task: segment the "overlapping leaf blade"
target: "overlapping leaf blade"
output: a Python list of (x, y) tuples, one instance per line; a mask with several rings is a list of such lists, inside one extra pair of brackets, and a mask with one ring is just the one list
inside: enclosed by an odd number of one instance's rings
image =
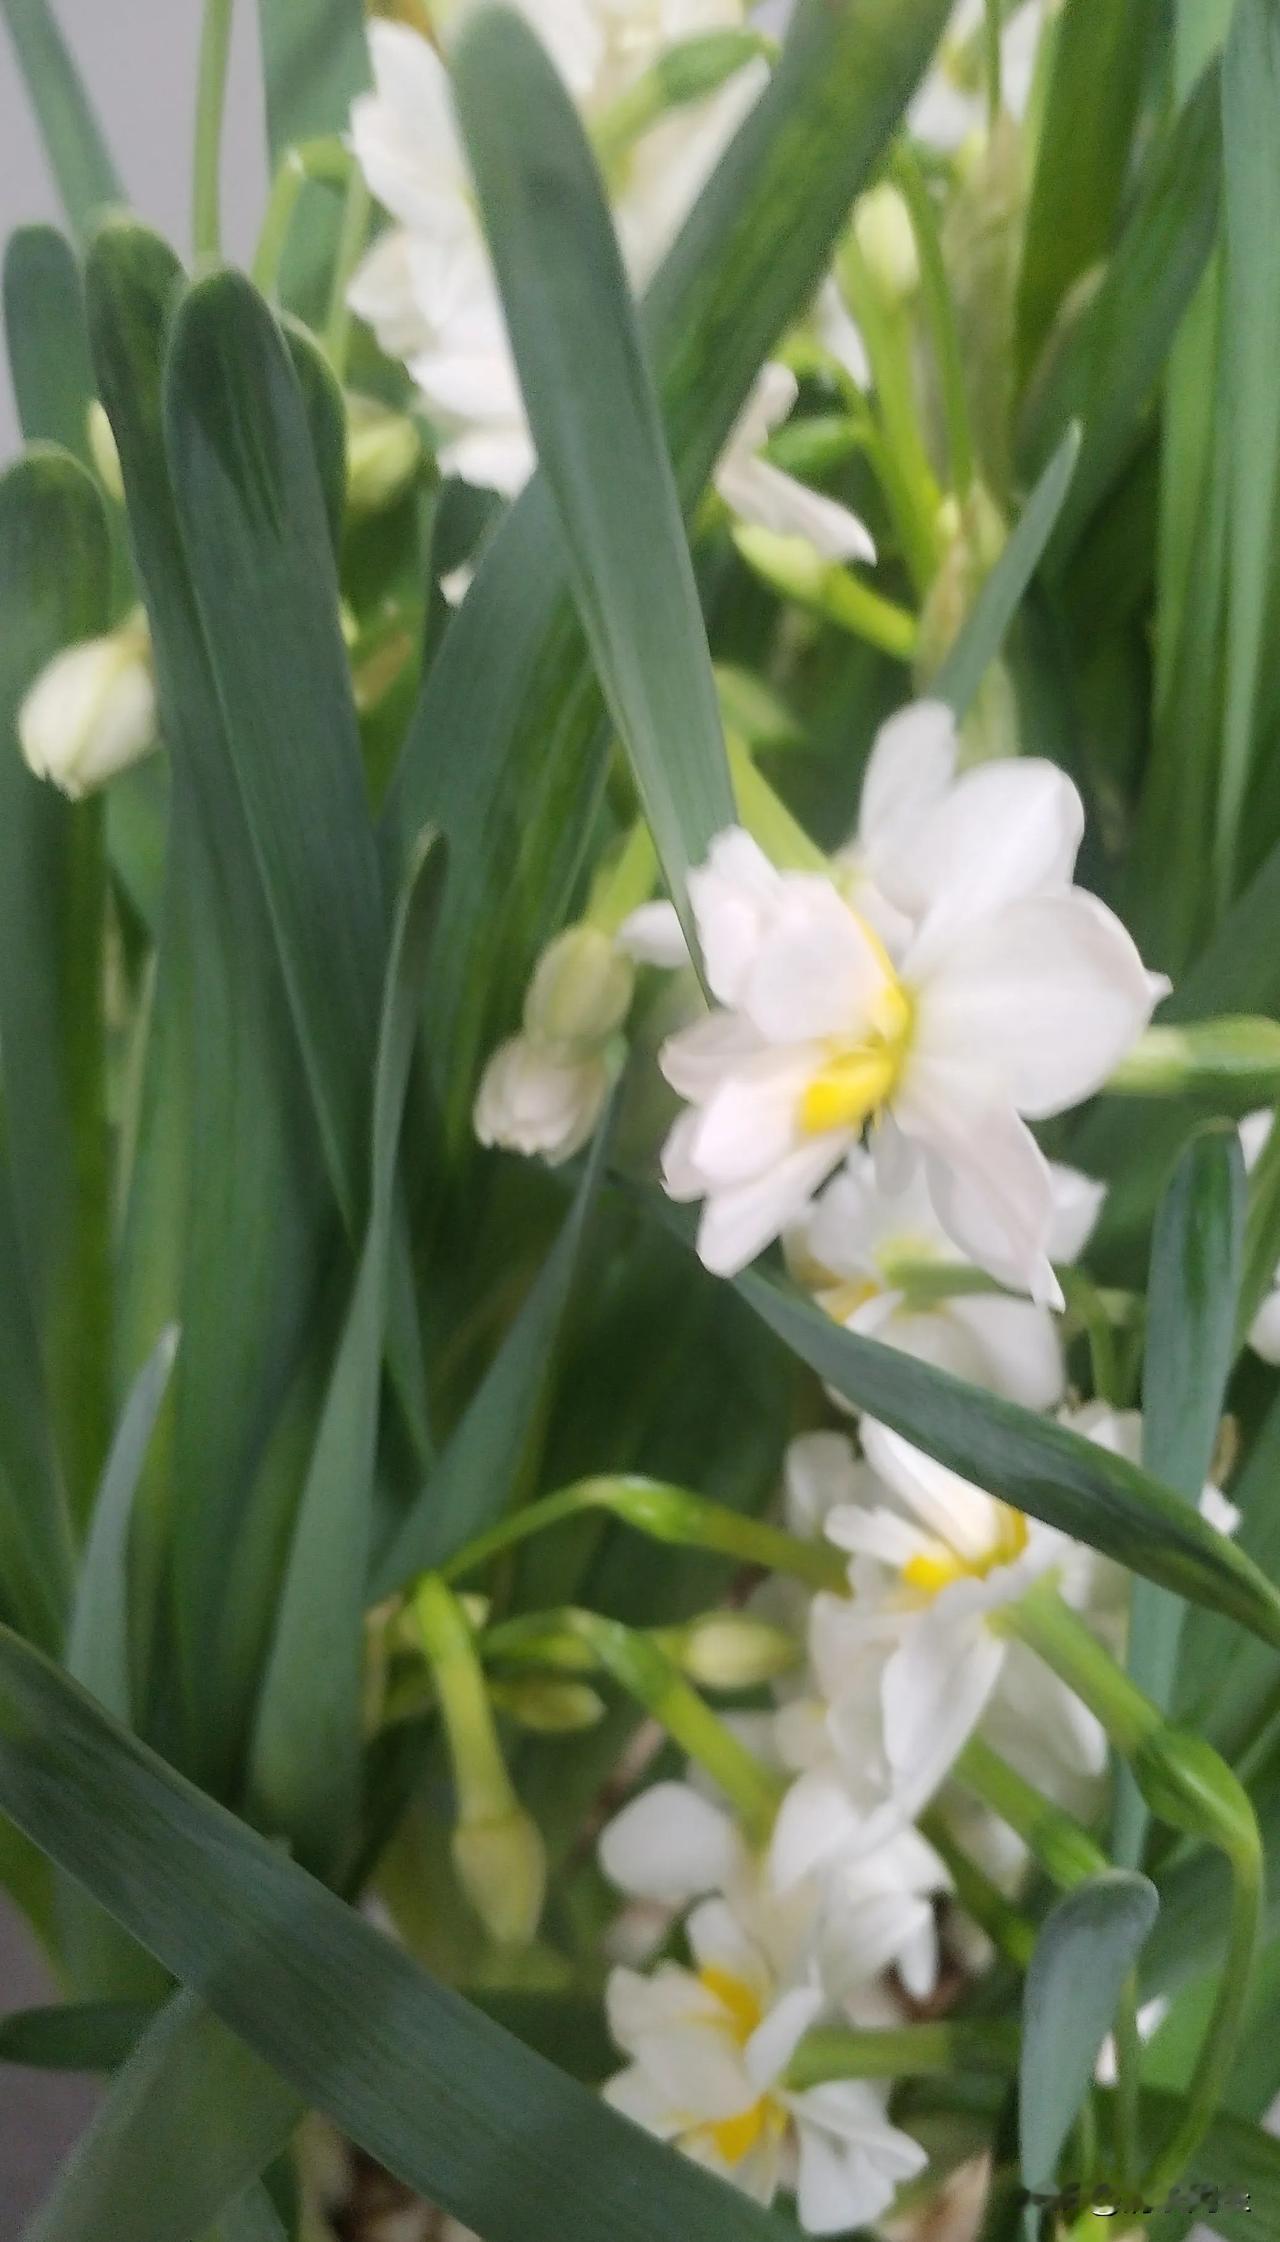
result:
[(0, 1806), (159, 1956), (279, 2077), (406, 2181), (492, 2242), (648, 2242), (674, 2232), (696, 2233), (708, 2242), (780, 2242), (788, 2227), (630, 2124), (445, 1988), (300, 1869), (118, 1730), (63, 1674), (6, 1630), (0, 1632)]
[(74, 232), (83, 240), (101, 210), (124, 199), (120, 181), (74, 62), (48, 0), (3, 0), (3, 13), (26, 83), (53, 173)]
[[(1144, 1877), (1118, 1869), (1085, 1880), (1056, 1904), (1041, 1929), (1025, 1981), (1019, 2081), (1020, 2160), (1023, 2185), (1033, 2191), (1052, 2190), (1062, 2147), (1090, 2084), (1099, 2050), (1112, 2022), (1123, 1985), (1159, 1910), (1156, 1890)], [(1038, 2217), (1028, 2210), (1027, 2232), (1037, 2232)]]
[(130, 1670), (130, 1534), (135, 1498), (177, 1348), (178, 1332), (172, 1329), (163, 1333), (132, 1388), (114, 1438), (93, 1509), (80, 1570), (64, 1658), (69, 1672), (124, 1724), (133, 1724), (133, 1691)]
[(987, 667), (996, 654), (1041, 561), (1065, 501), (1081, 448), (1081, 430), (1072, 422), (1033, 488), (1012, 534), (977, 599), (961, 633), (929, 688), (932, 695), (949, 702), (960, 720), (966, 715)]
[(4, 324), (14, 396), (23, 433), (30, 442), (41, 438), (58, 443), (88, 463), (86, 414), (94, 393), (86, 334), (82, 278), (78, 259), (63, 235), (53, 226), (35, 225), (18, 228), (9, 238), (4, 257)]

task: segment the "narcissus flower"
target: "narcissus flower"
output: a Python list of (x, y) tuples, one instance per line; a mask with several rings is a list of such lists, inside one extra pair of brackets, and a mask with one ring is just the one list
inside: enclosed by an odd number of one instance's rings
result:
[(500, 1045), (487, 1064), (477, 1095), (473, 1119), (478, 1140), (557, 1164), (573, 1156), (593, 1133), (619, 1065), (618, 1032), (626, 1016), (635, 984), (632, 965), (610, 936), (584, 922), (564, 930), (542, 953), (526, 994), (521, 1032)]
[(140, 614), (116, 632), (72, 646), (53, 658), (36, 680), (19, 709), (17, 731), (24, 758), (35, 776), (50, 780), (72, 799), (88, 794), (135, 763), (155, 746), (157, 737), (156, 703), (147, 626)]
[[(880, 1190), (870, 1154), (858, 1146), (803, 1220), (788, 1230), (784, 1242), (788, 1266), (830, 1316), (852, 1332), (879, 1340), (1038, 1411), (1053, 1407), (1062, 1397), (1065, 1375), (1062, 1342), (1051, 1311), (1029, 1301), (988, 1294), (912, 1295), (911, 1272), (963, 1271), (967, 1265), (938, 1220), (922, 1174), (912, 1177), (900, 1193)], [(1074, 1170), (1050, 1164), (1055, 1216), (1048, 1250), (1055, 1264), (1071, 1263), (1082, 1250), (1103, 1197), (1103, 1187)]]
[(664, 1184), (673, 1198), (704, 1201), (698, 1251), (713, 1272), (733, 1275), (802, 1214), (813, 1194), (869, 1130), (883, 1188), (901, 1188), (921, 1159), (933, 1211), (955, 1248), (981, 1268), (1042, 1304), (1062, 1305), (1050, 1262), (1055, 1204), (1050, 1171), (1026, 1123), (1064, 1111), (1099, 1088), (1137, 1038), (1168, 983), (1146, 972), (1127, 930), (1096, 898), (1069, 884), (1083, 824), (1077, 790), (1053, 765), (1028, 761), (985, 765), (951, 780), (945, 740), (918, 723), (875, 760), (856, 853), (836, 877), (776, 870), (742, 829), (723, 832), (688, 885), (715, 1010), (666, 1042), (660, 1060), (669, 1083), (687, 1103), (664, 1149)]
[(780, 1983), (766, 1954), (722, 1900), (708, 1900), (694, 1910), (686, 1924), (693, 1968), (664, 1963), (647, 1977), (623, 1968), (612, 1972), (606, 1996), (609, 2030), (631, 2062), (603, 2090), (614, 2107), (766, 2205), (782, 2189), (795, 2190), (800, 2225), (811, 2234), (839, 2233), (865, 2224), (887, 2211), (900, 2185), (921, 2171), (927, 2159), (919, 2144), (888, 2122), (886, 2084), (838, 2080), (795, 2093), (786, 2087), (786, 2071), (801, 2040), (828, 2006), (817, 1985)]

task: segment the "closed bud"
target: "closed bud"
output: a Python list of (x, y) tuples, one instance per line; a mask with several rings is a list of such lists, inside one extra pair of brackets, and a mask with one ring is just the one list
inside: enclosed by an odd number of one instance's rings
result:
[(783, 1629), (744, 1613), (710, 1613), (689, 1623), (673, 1646), (673, 1657), (687, 1677), (702, 1688), (731, 1691), (754, 1688), (791, 1670), (798, 1661), (798, 1643)]
[(591, 1137), (610, 1090), (611, 1067), (603, 1055), (565, 1061), (522, 1034), (503, 1043), (489, 1061), (479, 1087), (472, 1120), (480, 1143), (543, 1158), (552, 1166), (570, 1159)]
[(915, 235), (907, 205), (899, 190), (885, 182), (863, 194), (855, 206), (853, 224), (857, 244), (877, 292), (888, 301), (905, 303), (915, 295), (920, 285), (920, 269)]
[(18, 711), (17, 732), (24, 758), (35, 776), (48, 779), (73, 799), (92, 791), (143, 757), (156, 743), (156, 709), (147, 630), (140, 617), (108, 636), (87, 640), (56, 655), (36, 680)]
[(529, 1036), (567, 1058), (600, 1048), (619, 1030), (630, 1007), (634, 984), (634, 968), (609, 935), (594, 927), (582, 923), (565, 929), (542, 953), (524, 1004), (524, 1027)]
[(546, 1860), (542, 1837), (532, 1820), (518, 1805), (494, 1817), (461, 1821), (453, 1832), (452, 1853), (457, 1877), (476, 1914), (495, 1943), (508, 1948), (528, 1947), (536, 1933), (545, 1896)]
[(1132, 1759), (1133, 1775), (1144, 1800), (1154, 1815), (1179, 1832), (1214, 1843), (1234, 1861), (1256, 1865), (1259, 1848), (1257, 1822), (1248, 1796), (1235, 1773), (1204, 1738), (1189, 1730), (1155, 1724)]
[(1142, 1096), (1177, 1095), (1196, 1090), (1245, 1100), (1261, 1097), (1271, 1102), (1280, 1092), (1280, 1024), (1264, 1017), (1221, 1017), (1184, 1026), (1149, 1026), (1106, 1084), (1109, 1093)]
[(109, 418), (101, 402), (95, 399), (90, 404), (86, 418), (86, 434), (93, 465), (104, 490), (118, 505), (124, 501), (124, 485), (119, 453)]
[(376, 400), (353, 393), (346, 398), (347, 434), (347, 502), (353, 515), (366, 516), (385, 510), (406, 491), (421, 466), (423, 452), (418, 430), (411, 419)]
[(538, 1675), (528, 1675), (495, 1680), (489, 1688), (493, 1701), (521, 1727), (538, 1734), (570, 1734), (594, 1727), (604, 1715), (605, 1705), (598, 1692), (585, 1683)]

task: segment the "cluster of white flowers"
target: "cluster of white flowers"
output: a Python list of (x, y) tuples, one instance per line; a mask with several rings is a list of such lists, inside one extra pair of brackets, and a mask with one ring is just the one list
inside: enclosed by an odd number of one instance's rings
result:
[[(395, 222), (381, 234), (355, 277), (349, 299), (389, 357), (405, 362), (436, 433), (442, 472), (513, 497), (533, 472), (534, 455), (496, 283), (479, 222), (443, 59), (437, 48), (405, 24), (375, 21), (369, 31), (375, 90), (354, 104), (352, 146), (371, 190)], [(768, 76), (766, 63), (755, 53), (715, 91), (666, 112), (610, 167), (613, 216), (631, 279), (639, 289), (650, 278)], [(598, 128), (653, 64), (675, 45), (703, 34), (744, 29), (748, 10), (737, 0), (523, 0), (524, 11), (554, 61), (589, 130)], [(721, 497), (740, 519), (777, 533), (805, 537), (830, 560), (874, 559), (874, 545), (863, 523), (849, 510), (780, 471), (761, 454), (770, 434), (792, 409), (798, 385), (787, 367), (766, 364), (716, 471)], [(446, 45), (469, 10), (465, 0), (439, 12), (438, 33)]]

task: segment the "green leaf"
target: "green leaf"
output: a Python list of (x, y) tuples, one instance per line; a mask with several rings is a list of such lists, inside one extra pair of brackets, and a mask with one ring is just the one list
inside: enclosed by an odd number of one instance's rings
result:
[[(1275, 1659), (1255, 1639), (1242, 1637), (1218, 1616), (1200, 1610), (1189, 1615), (1179, 1659), (1179, 1715), (1202, 1727), (1210, 1742), (1234, 1763), (1271, 1704), (1275, 1685)], [(1271, 1579), (1280, 1578), (1280, 1506), (1273, 1497), (1280, 1468), (1280, 1398), (1276, 1396), (1252, 1436), (1241, 1468), (1231, 1485), (1232, 1498), (1242, 1512), (1236, 1542)]]
[(258, 1708), (251, 1771), (258, 1820), (289, 1837), (299, 1858), (319, 1872), (335, 1875), (350, 1846), (360, 1804), (363, 1713), (364, 1614), (398, 1140), (439, 894), (443, 854), (428, 832), (410, 872), (393, 935), (382, 1007), (370, 1160), (369, 1217), (355, 1282), (295, 1526), (276, 1630)]
[(3, 13), (40, 129), (44, 147), (74, 233), (83, 241), (103, 207), (125, 200), (123, 189), (72, 57), (47, 0), (2, 0)]
[(125, 2060), (153, 2019), (154, 2010), (144, 2004), (129, 2002), (89, 2002), (15, 2011), (0, 2020), (0, 2062), (51, 2070), (88, 2071), (114, 2069)]
[(1280, 214), (1280, 176), (1274, 158), (1280, 127), (1280, 4), (1275, 0), (1238, 0), (1223, 56), (1221, 82), (1226, 274), (1220, 347), (1224, 374), (1229, 497), (1226, 593), (1226, 676), (1220, 770), (1218, 857), (1220, 895), (1229, 899), (1247, 802), (1275, 556), (1275, 512), (1280, 464), (1280, 399), (1273, 373), (1280, 353), (1280, 308), (1271, 279)]
[(44, 439), (60, 444), (88, 465), (87, 413), (94, 391), (87, 341), (80, 263), (62, 234), (51, 225), (22, 226), (11, 235), (5, 252), (3, 290), (5, 331), (15, 401), (22, 430), (28, 441)]
[(58, 1460), (54, 1450), (39, 1345), (30, 1306), (20, 1247), (9, 1162), (0, 1144), (0, 1583), (2, 1587), (0, 1606), (33, 1640), (54, 1651), (60, 1646), (71, 1595), (73, 1568), (73, 1537)]
[[(432, 1048), (455, 1142), (466, 1131), (477, 1061), (510, 1025), (538, 949), (563, 915), (604, 773), (609, 737), (570, 602), (550, 493), (537, 478), (486, 548), (473, 588), (453, 619), (426, 682), (388, 805), (388, 834), (407, 840), (429, 819), (438, 823), (450, 843), (450, 869), (431, 1004)], [(813, 297), (841, 227), (934, 47), (947, 12), (946, 0), (801, 0), (771, 85), (725, 155), (644, 302), (642, 326), (663, 406), (677, 484), (686, 510), (695, 503), (771, 346)]]
[(1036, 145), (1036, 161), (1027, 214), (1017, 298), (1018, 354), (1023, 371), (1033, 365), (1057, 311), (1073, 283), (1107, 254), (1127, 185), (1133, 133), (1153, 29), (1161, 11), (1148, 0), (1125, 7), (1097, 7), (1092, 0), (1067, 0), (1053, 27), (1049, 75)]
[[(182, 277), (170, 251), (143, 228), (116, 222), (97, 235), (86, 269), (91, 339), (101, 392), (120, 450), (133, 545), (150, 615), (162, 725), (172, 764), (171, 820), (156, 980), (122, 1253), (122, 1367), (131, 1376), (170, 1322), (183, 1329), (166, 1476), (143, 1508), (147, 1571), (155, 1578), (172, 1566), (185, 1749), (210, 1780), (230, 1779), (275, 1610), (275, 1564), (238, 1569), (236, 1598), (225, 1597), (228, 1557), (241, 1540), (270, 1435), (316, 1330), (315, 1307), (332, 1200), (324, 1184), (320, 1142), (180, 535), (161, 433), (161, 372), (170, 314)], [(172, 1734), (172, 1682), (157, 1675), (156, 1686)]]
[(46, 663), (68, 645), (105, 630), (108, 617), (108, 546), (102, 500), (86, 472), (66, 454), (41, 445), (0, 478), (0, 610), (5, 617), (0, 659), (0, 1067), (16, 1212), (27, 1281), (69, 1495), (82, 1516), (100, 1467), (108, 1430), (108, 1160), (102, 972), (105, 902), (100, 803), (69, 804), (50, 783), (33, 778), (18, 748), (15, 723), (26, 692)]
[(266, 2188), (256, 2183), (221, 2216), (205, 2242), (287, 2242), (284, 2229)]
[[(62, 1673), (6, 1630), (0, 1630), (0, 1807), (77, 1877), (286, 2082), (400, 2178), (492, 2242), (648, 2242), (670, 2233), (696, 2233), (702, 2242), (781, 2242), (791, 2228), (631, 2124), (489, 2021), (290, 1861), (115, 1727)], [(264, 2107), (276, 2088), (262, 2066), (257, 2100), (246, 2090), (242, 2134), (265, 2139)], [(173, 2170), (205, 2152), (189, 2120)], [(184, 2073), (164, 2054), (171, 2095), (181, 2093)], [(130, 2239), (161, 2240), (130, 2223)], [(55, 2228), (37, 2242), (68, 2242)]]
[(91, 2126), (68, 2160), (45, 2206), (27, 2231), (24, 2242), (99, 2242), (108, 2233), (127, 2232), (131, 2242), (189, 2242), (236, 2200), (285, 2144), (303, 2112), (299, 2099), (271, 2068), (254, 2055), (190, 1992), (180, 1991), (164, 2006), (121, 2069)]
[[(1215, 2116), (1199, 2148), (1192, 2180), (1201, 2180), (1209, 2193), (1198, 2217), (1208, 2231), (1228, 2242), (1273, 2242), (1280, 2233), (1280, 2143), (1265, 2129), (1223, 2111)], [(1153, 2147), (1175, 2129), (1182, 2106), (1181, 2097), (1145, 2093), (1142, 2102), (1143, 2128)], [(1247, 2209), (1237, 2200), (1242, 2193), (1248, 2198)]]
[[(1061, 2151), (1089, 2087), (1100, 2047), (1112, 2023), (1122, 1988), (1159, 1910), (1156, 1890), (1144, 1877), (1117, 1869), (1087, 1879), (1057, 1902), (1042, 1925), (1025, 1980), (1019, 2082), (1020, 2167), (1023, 2185), (1032, 2191), (1052, 2190)], [(1027, 2230), (1034, 2235), (1039, 2221), (1029, 2208)]]
[(1105, 1553), (1143, 1577), (1233, 1617), (1273, 1646), (1280, 1647), (1280, 1593), (1255, 1565), (1200, 1519), (1197, 1512), (1139, 1468), (1063, 1427), (877, 1342), (848, 1332), (778, 1280), (749, 1271), (735, 1280), (737, 1288), (778, 1337), (840, 1394), (964, 1477), (1014, 1506)]
[[(1209, 1475), (1236, 1346), (1235, 1331), (1243, 1238), (1244, 1166), (1237, 1131), (1220, 1126), (1198, 1134), (1184, 1152), (1162, 1199), (1153, 1236), (1143, 1383), (1143, 1464), (1149, 1474), (1195, 1509)], [(1183, 1616), (1182, 1603), (1147, 1580), (1133, 1583), (1127, 1666), (1134, 1681), (1165, 1712), (1172, 1704)], [(1112, 1853), (1119, 1866), (1135, 1866), (1140, 1858), (1149, 1817), (1137, 1788), (1126, 1775), (1119, 1790)]]
[(1010, 625), (1040, 563), (1067, 496), (1081, 448), (1081, 427), (1072, 421), (1028, 498), (1016, 527), (992, 571), (984, 583), (960, 635), (929, 688), (931, 694), (949, 703), (960, 720), (967, 714), (990, 661), (997, 655)]
[(601, 685), (627, 752), (669, 889), (696, 957), (697, 937), (687, 898), (687, 871), (705, 858), (713, 835), (734, 823), (735, 811), (706, 636), (657, 403), (599, 173), (574, 107), (533, 33), (514, 13), (486, 8), (465, 29), (454, 60), (455, 95), (538, 457), (559, 511), (573, 588)]
[(125, 1725), (133, 1724), (130, 1650), (129, 1542), (135, 1496), (177, 1349), (179, 1332), (173, 1328), (163, 1333), (129, 1395), (114, 1438), (93, 1509), (78, 1582), (65, 1655), (67, 1670)]
[(1132, 453), (1142, 428), (1143, 417), (1180, 321), (1208, 259), (1216, 231), (1221, 158), (1217, 71), (1211, 69), (1148, 161), (1140, 193), (1094, 298), (1031, 386), (1020, 444), (1023, 462), (1039, 468), (1072, 418), (1083, 423), (1084, 440), (1078, 467), (1052, 542), (1051, 558), (1064, 560), (1095, 508)]
[(288, 314), (280, 321), (301, 394), (333, 549), (338, 554), (343, 530), (347, 473), (347, 430), (342, 387), (323, 348), (309, 330)]
[[(362, 0), (257, 0), (270, 166), (275, 173), (291, 148), (317, 137), (346, 132), (352, 98), (367, 85), (368, 69)], [(340, 223), (340, 201), (327, 187), (306, 183), (293, 217), (281, 290), (283, 299), (319, 323)]]
[(375, 1567), (372, 1592), (375, 1602), (397, 1592), (420, 1572), (440, 1565), (511, 1506), (547, 1399), (561, 1331), (581, 1254), (583, 1239), (603, 1179), (610, 1128), (607, 1114), (600, 1124), (571, 1205), (555, 1243), (418, 1497), (404, 1518), (388, 1551)]

